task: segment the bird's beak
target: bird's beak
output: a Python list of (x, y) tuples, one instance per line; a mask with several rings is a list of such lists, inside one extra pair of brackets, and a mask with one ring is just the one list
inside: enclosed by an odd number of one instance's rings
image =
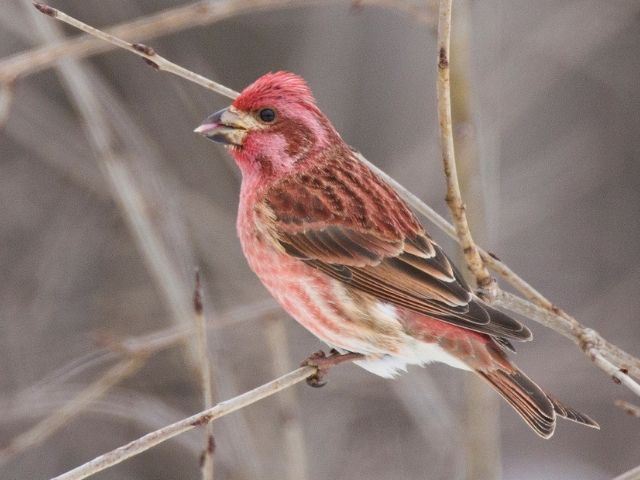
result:
[(205, 119), (202, 124), (193, 131), (206, 137), (214, 142), (236, 147), (241, 147), (250, 126), (246, 121), (245, 116), (229, 107), (216, 112)]

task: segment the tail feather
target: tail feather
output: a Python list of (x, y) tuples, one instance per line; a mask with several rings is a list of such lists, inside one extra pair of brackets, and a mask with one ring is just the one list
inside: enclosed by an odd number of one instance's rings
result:
[(517, 412), (534, 431), (543, 438), (549, 438), (554, 434), (556, 415), (581, 424), (595, 428), (599, 428), (597, 423), (587, 416), (563, 404), (557, 400), (549, 396), (536, 384), (514, 366), (514, 370), (510, 372), (502, 370), (486, 371), (477, 371), (480, 375), (488, 381), (497, 391)]
[(557, 415), (574, 422), (593, 428), (600, 429), (599, 424), (587, 415), (580, 412), (572, 408), (565, 405), (558, 400), (548, 395), (548, 397), (554, 406), (555, 411)]

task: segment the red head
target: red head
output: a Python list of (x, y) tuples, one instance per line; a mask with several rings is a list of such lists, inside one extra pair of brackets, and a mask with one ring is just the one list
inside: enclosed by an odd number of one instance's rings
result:
[(304, 162), (311, 152), (336, 142), (339, 137), (328, 120), (317, 107), (314, 97), (306, 83), (300, 76), (287, 72), (267, 73), (244, 89), (231, 106), (212, 115), (195, 131), (214, 141), (227, 145), (242, 171), (244, 176), (279, 176), (289, 172)]

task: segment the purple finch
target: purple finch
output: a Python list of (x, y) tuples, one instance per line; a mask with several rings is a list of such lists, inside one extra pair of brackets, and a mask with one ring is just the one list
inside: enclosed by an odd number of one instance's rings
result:
[(253, 271), (288, 313), (320, 339), (339, 351), (359, 353), (364, 356), (354, 363), (382, 377), (392, 377), (410, 364), (423, 365), (434, 361), (474, 372), (486, 380), (522, 417), (536, 433), (547, 439), (553, 434), (558, 416), (597, 428), (595, 421), (549, 396), (508, 359), (505, 351), (513, 349), (511, 341), (530, 341), (532, 334), (524, 325), (480, 300), (398, 194), (359, 160), (318, 107), (305, 81), (292, 73), (282, 72), (263, 75), (237, 97), (231, 106), (208, 117), (195, 131), (227, 147), (243, 174), (237, 227), (242, 249)]

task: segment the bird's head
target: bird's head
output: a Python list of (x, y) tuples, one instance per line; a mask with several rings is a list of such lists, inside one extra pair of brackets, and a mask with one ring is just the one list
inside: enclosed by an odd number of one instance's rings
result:
[(307, 84), (300, 76), (287, 72), (267, 73), (244, 89), (230, 106), (209, 116), (195, 131), (213, 141), (225, 145), (231, 152), (244, 176), (279, 176), (293, 170), (309, 156), (311, 152), (341, 140), (328, 120), (319, 109)]

